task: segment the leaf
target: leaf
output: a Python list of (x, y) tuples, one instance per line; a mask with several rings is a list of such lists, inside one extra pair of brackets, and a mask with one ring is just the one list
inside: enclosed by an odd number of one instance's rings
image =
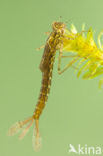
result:
[(77, 32), (77, 31), (76, 27), (72, 24), (71, 25), (71, 30), (75, 35)]
[(79, 77), (82, 72), (88, 69), (91, 63), (90, 61), (89, 61), (85, 63), (79, 70), (77, 74), (77, 77)]
[(100, 90), (103, 84), (103, 77), (99, 82), (99, 86), (98, 86), (99, 88)]

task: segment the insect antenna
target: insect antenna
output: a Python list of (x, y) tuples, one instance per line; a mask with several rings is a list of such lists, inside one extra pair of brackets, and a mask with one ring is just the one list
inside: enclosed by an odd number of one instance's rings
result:
[(58, 21), (61, 22), (62, 20), (62, 16), (60, 14), (59, 19)]
[(65, 24), (71, 23), (72, 19), (68, 19), (70, 20), (65, 21)]

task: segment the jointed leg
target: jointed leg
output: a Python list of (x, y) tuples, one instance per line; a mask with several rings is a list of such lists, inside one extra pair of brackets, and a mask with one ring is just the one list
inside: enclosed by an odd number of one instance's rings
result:
[(60, 75), (61, 69), (61, 63), (62, 51), (59, 51), (58, 64), (58, 72)]
[(51, 32), (45, 32), (46, 35), (50, 35)]
[[(60, 50), (59, 54), (58, 63), (58, 73), (61, 74), (74, 64), (78, 59), (78, 56), (76, 55), (67, 56), (63, 56), (63, 54), (61, 50)], [(61, 58), (67, 58), (67, 57), (71, 58), (69, 57), (73, 57), (75, 58), (71, 61), (69, 61), (69, 63), (64, 67), (65, 68), (61, 70)]]
[(38, 51), (43, 48), (44, 48), (45, 45), (43, 45), (38, 48), (35, 49)]

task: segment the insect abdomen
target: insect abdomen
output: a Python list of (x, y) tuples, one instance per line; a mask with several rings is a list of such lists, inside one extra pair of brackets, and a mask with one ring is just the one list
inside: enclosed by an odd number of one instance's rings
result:
[[(46, 54), (44, 50), (44, 54), (45, 54), (43, 59), (46, 61), (44, 61), (42, 60), (40, 65), (40, 69), (41, 69), (43, 75), (42, 76), (42, 84), (40, 92), (40, 94), (37, 105), (36, 104), (36, 108), (34, 112), (34, 119), (39, 119), (40, 116), (44, 107), (45, 107), (45, 104), (48, 98), (48, 95), (50, 91), (51, 82), (52, 74), (54, 60), (55, 56), (55, 52), (54, 51), (50, 51), (50, 48), (45, 47), (46, 51)], [(47, 44), (46, 46), (48, 46)]]

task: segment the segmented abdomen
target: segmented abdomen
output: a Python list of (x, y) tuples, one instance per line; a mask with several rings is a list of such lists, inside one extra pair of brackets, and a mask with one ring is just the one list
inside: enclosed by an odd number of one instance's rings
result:
[(50, 45), (49, 47), (48, 42), (45, 47), (43, 56), (41, 61), (40, 68), (42, 72), (42, 85), (41, 87), (40, 94), (37, 105), (36, 106), (34, 113), (34, 119), (39, 119), (40, 116), (47, 100), (48, 99), (48, 95), (50, 90), (51, 82), (52, 75), (53, 65), (55, 57), (55, 51), (53, 50), (51, 50)]

